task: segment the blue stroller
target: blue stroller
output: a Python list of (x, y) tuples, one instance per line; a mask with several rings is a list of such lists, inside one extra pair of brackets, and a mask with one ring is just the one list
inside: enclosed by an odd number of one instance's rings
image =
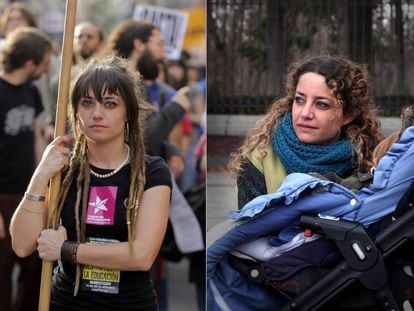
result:
[[(411, 267), (414, 262), (413, 242), (414, 234), (413, 220), (414, 184), (414, 127), (407, 128), (401, 138), (379, 162), (371, 185), (355, 193), (340, 185), (304, 174), (290, 174), (277, 192), (254, 199), (240, 210), (232, 213), (232, 228), (210, 245), (207, 255), (207, 310), (413, 310), (414, 294), (414, 274)], [(276, 238), (286, 243), (279, 245), (270, 242)], [(270, 250), (272, 256), (267, 256)]]

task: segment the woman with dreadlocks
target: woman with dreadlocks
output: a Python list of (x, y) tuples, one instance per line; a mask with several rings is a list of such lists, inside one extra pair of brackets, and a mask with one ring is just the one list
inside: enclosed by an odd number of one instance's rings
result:
[[(53, 279), (51, 310), (157, 310), (155, 294), (148, 272), (159, 250), (166, 229), (171, 188), (171, 179), (169, 170), (161, 158), (145, 155), (142, 129), (140, 123), (144, 111), (148, 109), (141, 92), (143, 86), (141, 81), (134, 76), (120, 59), (114, 57), (104, 60), (91, 62), (78, 77), (72, 88), (69, 113), (75, 141), (72, 153), (68, 147), (72, 140), (67, 136), (57, 137), (46, 149), (12, 221), (11, 230), (14, 251), (20, 256), (26, 256), (36, 250), (42, 259), (50, 261), (59, 260)], [(60, 217), (61, 225), (58, 230), (45, 229), (47, 209), (45, 199), (48, 181), (60, 171), (64, 173), (55, 211)]]

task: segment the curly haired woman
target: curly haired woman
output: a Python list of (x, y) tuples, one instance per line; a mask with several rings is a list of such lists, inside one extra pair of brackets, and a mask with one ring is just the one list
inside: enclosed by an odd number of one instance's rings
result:
[(286, 175), (294, 172), (323, 174), (332, 172), (343, 178), (351, 175), (355, 172), (368, 172), (372, 166), (372, 152), (382, 137), (379, 124), (373, 104), (369, 76), (365, 68), (340, 56), (317, 56), (308, 59), (300, 64), (294, 64), (289, 72), (285, 88), (286, 95), (275, 102), (262, 120), (251, 130), (243, 144), (232, 157), (229, 168), (237, 179), (239, 208), (259, 195), (271, 193), (278, 189)]

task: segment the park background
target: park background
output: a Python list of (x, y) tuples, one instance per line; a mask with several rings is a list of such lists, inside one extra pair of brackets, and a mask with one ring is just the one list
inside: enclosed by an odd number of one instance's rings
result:
[(354, 61), (366, 65), (373, 81), (375, 93), (374, 102), (379, 112), (383, 134), (387, 135), (401, 127), (400, 113), (402, 106), (414, 104), (414, 2), (410, 0), (344, 0), (338, 1), (322, 0), (210, 0), (207, 3), (207, 119), (208, 137), (207, 141), (208, 163), (207, 192), (207, 230), (226, 218), (227, 211), (236, 208), (236, 196), (233, 182), (226, 169), (230, 153), (240, 145), (246, 133), (265, 112), (275, 100), (283, 95), (283, 83), (288, 64), (312, 55), (323, 54), (338, 54), (347, 56)]

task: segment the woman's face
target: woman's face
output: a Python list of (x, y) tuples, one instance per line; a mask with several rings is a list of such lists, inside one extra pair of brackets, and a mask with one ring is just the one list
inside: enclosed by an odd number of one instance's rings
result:
[(311, 144), (325, 145), (333, 143), (339, 139), (342, 127), (352, 121), (353, 117), (344, 117), (341, 105), (333, 96), (325, 81), (325, 77), (315, 73), (305, 73), (299, 78), (292, 107), (292, 120), (294, 129), (298, 139), (304, 143)]
[(7, 21), (6, 32), (7, 33), (8, 33), (15, 29), (19, 27), (28, 26), (28, 23), (21, 11), (19, 9), (15, 9), (11, 11)]
[(78, 104), (78, 115), (80, 128), (87, 138), (97, 143), (108, 143), (116, 141), (124, 142), (124, 133), (125, 123), (127, 119), (126, 112), (126, 106), (123, 98), (115, 94), (104, 93), (100, 102), (95, 98), (91, 88), (89, 89), (88, 96), (81, 98)]

